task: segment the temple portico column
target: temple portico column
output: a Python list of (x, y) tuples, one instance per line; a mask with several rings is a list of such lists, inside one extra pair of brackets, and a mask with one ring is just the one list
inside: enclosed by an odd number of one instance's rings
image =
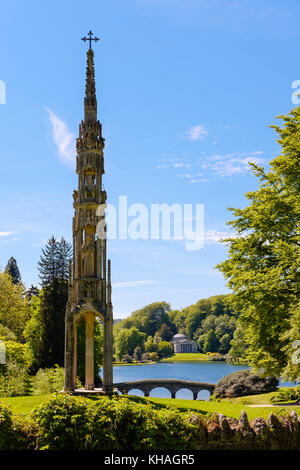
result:
[(86, 340), (85, 363), (85, 390), (94, 390), (94, 326), (95, 318), (93, 313), (88, 313), (85, 315), (86, 335)]

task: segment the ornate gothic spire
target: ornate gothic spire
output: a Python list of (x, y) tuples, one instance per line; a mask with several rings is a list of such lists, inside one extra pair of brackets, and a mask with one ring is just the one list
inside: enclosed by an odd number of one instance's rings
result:
[(86, 80), (85, 94), (84, 103), (84, 120), (86, 124), (92, 122), (97, 122), (97, 103), (95, 85), (94, 59), (94, 53), (92, 49), (88, 49), (87, 54)]

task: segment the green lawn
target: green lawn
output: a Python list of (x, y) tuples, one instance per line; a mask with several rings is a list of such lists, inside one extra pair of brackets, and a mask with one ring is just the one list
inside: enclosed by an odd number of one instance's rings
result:
[(177, 353), (172, 356), (168, 358), (163, 359), (159, 362), (207, 362), (212, 360), (206, 354), (198, 353)]
[(10, 397), (0, 398), (0, 402), (3, 402), (11, 406), (13, 413), (17, 415), (29, 413), (31, 410), (40, 404), (50, 399), (51, 394), (46, 394), (48, 395), (30, 396)]
[(144, 400), (148, 400), (153, 403), (160, 406), (166, 406), (172, 408), (176, 408), (182, 411), (190, 410), (199, 412), (205, 415), (211, 413), (221, 413), (229, 417), (238, 418), (242, 410), (246, 412), (249, 420), (259, 417), (267, 418), (272, 413), (280, 414), (295, 409), (298, 413), (300, 415), (299, 407), (283, 407), (279, 406), (273, 407), (252, 407), (236, 402), (223, 401), (219, 402), (199, 401), (179, 399), (172, 399), (156, 398), (144, 398)]

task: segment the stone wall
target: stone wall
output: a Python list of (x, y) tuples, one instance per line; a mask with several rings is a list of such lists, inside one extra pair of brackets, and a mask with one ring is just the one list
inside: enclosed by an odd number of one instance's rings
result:
[(246, 412), (242, 411), (238, 420), (226, 417), (222, 414), (218, 414), (207, 420), (203, 420), (199, 416), (195, 414), (190, 417), (190, 422), (199, 427), (199, 445), (196, 450), (210, 450), (214, 449), (227, 450), (300, 450), (300, 420), (295, 411), (291, 411), (285, 416), (277, 417), (275, 414), (271, 413), (266, 421), (260, 417), (249, 422)]

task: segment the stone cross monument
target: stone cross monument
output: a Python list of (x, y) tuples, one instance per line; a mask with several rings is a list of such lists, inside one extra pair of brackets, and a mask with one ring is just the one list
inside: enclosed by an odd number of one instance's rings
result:
[[(106, 261), (106, 227), (104, 210), (99, 211), (99, 207), (104, 208), (107, 197), (102, 185), (102, 176), (104, 172), (104, 160), (103, 155), (104, 143), (101, 124), (97, 118), (97, 104), (95, 88), (94, 63), (94, 53), (91, 46), (92, 41), (96, 42), (99, 38), (92, 38), (93, 32), (89, 31), (89, 38), (83, 37), (83, 41), (89, 40), (89, 47), (87, 55), (86, 82), (84, 104), (84, 119), (79, 126), (79, 136), (76, 142), (77, 157), (76, 166), (76, 172), (78, 176), (78, 189), (73, 192), (73, 204), (75, 212), (73, 219), (73, 258), (70, 263), (69, 272), (69, 292), (65, 318), (65, 391), (74, 392), (77, 388), (76, 380), (77, 376), (77, 336), (78, 322), (84, 318), (86, 328), (85, 351), (85, 390), (94, 390), (94, 331), (95, 319), (99, 318), (104, 324), (104, 345), (103, 384), (100, 393), (111, 394), (113, 389), (113, 362), (112, 335), (113, 319), (111, 297), (111, 291), (110, 260)], [(102, 235), (97, 229), (97, 225), (102, 228)]]

